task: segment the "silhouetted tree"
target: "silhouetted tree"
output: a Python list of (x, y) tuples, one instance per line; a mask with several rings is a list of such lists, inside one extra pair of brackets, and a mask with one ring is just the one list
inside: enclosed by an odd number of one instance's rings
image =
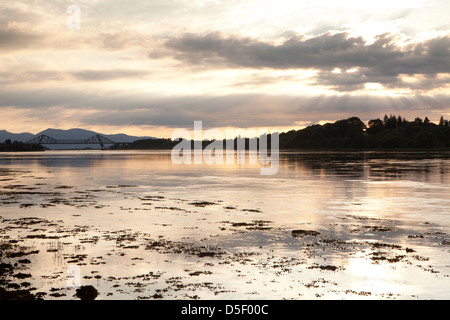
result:
[(447, 126), (449, 125), (449, 121), (444, 119), (443, 116), (441, 116), (439, 124), (439, 126)]
[(382, 120), (378, 118), (378, 119), (371, 120), (368, 122), (368, 126), (367, 133), (371, 135), (375, 135), (383, 130), (384, 130), (384, 124)]
[(397, 117), (396, 119), (395, 115), (390, 115), (390, 116), (387, 120), (385, 124), (386, 127), (389, 128), (396, 128), (397, 126)]

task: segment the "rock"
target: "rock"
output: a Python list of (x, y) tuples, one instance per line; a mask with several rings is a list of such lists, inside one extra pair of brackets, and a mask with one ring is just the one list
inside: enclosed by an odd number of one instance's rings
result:
[(94, 299), (98, 296), (98, 292), (93, 286), (89, 285), (87, 286), (82, 286), (78, 289), (76, 291), (76, 296), (82, 300), (96, 300)]
[(291, 233), (292, 236), (295, 237), (312, 236), (316, 236), (320, 234), (319, 232), (311, 230), (293, 230)]
[(6, 273), (7, 273), (11, 272), (14, 268), (11, 264), (5, 263), (0, 263), (0, 276)]
[(317, 268), (322, 270), (337, 271), (338, 269), (338, 267), (330, 265), (317, 265), (319, 266), (314, 266), (308, 267), (308, 269), (312, 269)]
[(217, 203), (206, 201), (195, 201), (197, 202), (192, 202), (188, 204), (193, 205), (197, 207), (205, 207), (210, 205), (214, 205)]
[(21, 259), (17, 262), (24, 264), (29, 264), (32, 262), (28, 259)]
[(27, 290), (20, 290), (8, 291), (2, 288), (0, 288), (0, 300), (34, 300), (37, 298)]
[(7, 288), (15, 289), (19, 289), (20, 287), (20, 285), (16, 283), (9, 283), (8, 285), (7, 283)]
[(31, 278), (32, 276), (31, 274), (19, 273), (15, 274), (13, 276), (19, 279)]

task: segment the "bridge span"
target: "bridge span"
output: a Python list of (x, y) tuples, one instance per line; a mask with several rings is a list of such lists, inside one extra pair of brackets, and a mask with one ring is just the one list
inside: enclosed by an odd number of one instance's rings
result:
[[(54, 144), (96, 144), (100, 145), (101, 149), (104, 150), (106, 149), (105, 145), (113, 145), (118, 144), (112, 140), (107, 138), (100, 135), (95, 135), (89, 138), (85, 139), (67, 139), (63, 140), (59, 139), (55, 139), (49, 136), (45, 135), (41, 135), (25, 142), (31, 144), (39, 144), (43, 145)], [(120, 142), (120, 144), (128, 144), (132, 142)]]

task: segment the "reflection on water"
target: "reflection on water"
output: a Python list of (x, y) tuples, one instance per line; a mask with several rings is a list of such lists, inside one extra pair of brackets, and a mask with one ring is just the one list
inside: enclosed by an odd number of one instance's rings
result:
[[(450, 152), (321, 152), (280, 152), (279, 166), (284, 170), (281, 174), (297, 173), (312, 175), (327, 175), (364, 178), (377, 177), (390, 179), (417, 178), (419, 174), (427, 179), (433, 177), (446, 178), (449, 169), (448, 164)], [(133, 152), (93, 151), (49, 151), (30, 154), (6, 153), (0, 155), (0, 165), (25, 167), (30, 166), (50, 167), (98, 167), (107, 170), (118, 165), (124, 168), (143, 170), (166, 169), (175, 170), (180, 168), (184, 171), (200, 172), (211, 167), (219, 171), (232, 169), (237, 172), (242, 172), (241, 168), (257, 167), (248, 163), (240, 164), (235, 163), (214, 165), (184, 164), (178, 165), (172, 164), (170, 152), (166, 151)], [(196, 170), (201, 166), (201, 170)]]
[[(261, 176), (258, 165), (246, 164), (202, 165), (172, 164), (170, 151), (50, 151), (39, 153), (5, 153), (0, 155), (0, 214), (2, 221), (0, 243), (11, 242), (39, 249), (39, 254), (28, 255), (31, 264), (22, 266), (32, 275), (33, 285), (68, 298), (72, 289), (64, 287), (65, 268), (75, 265), (80, 267), (83, 281), (100, 288), (100, 298), (154, 298), (177, 299), (206, 298), (218, 299), (339, 298), (448, 298), (450, 267), (448, 228), (450, 224), (450, 192), (449, 188), (450, 152), (280, 152), (279, 173), (272, 176)], [(7, 261), (15, 262), (13, 253), (6, 253)], [(50, 294), (45, 298), (59, 298)]]

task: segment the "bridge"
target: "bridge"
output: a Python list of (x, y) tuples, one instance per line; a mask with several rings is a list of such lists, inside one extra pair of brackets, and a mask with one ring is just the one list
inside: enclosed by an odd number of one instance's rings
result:
[(99, 144), (102, 150), (106, 149), (105, 144), (115, 144), (117, 143), (107, 138), (100, 135), (95, 135), (91, 137), (86, 139), (74, 140), (61, 140), (55, 139), (46, 135), (41, 135), (25, 142), (31, 144), (39, 144), (43, 145), (48, 144)]

